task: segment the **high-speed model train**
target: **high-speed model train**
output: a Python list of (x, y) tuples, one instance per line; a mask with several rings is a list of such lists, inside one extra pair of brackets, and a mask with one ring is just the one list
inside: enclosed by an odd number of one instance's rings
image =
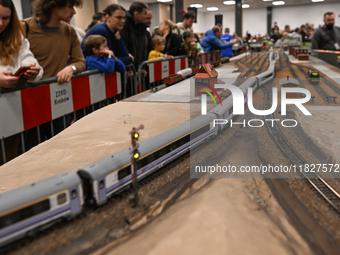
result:
[[(131, 148), (127, 148), (82, 168), (75, 172), (68, 172), (10, 191), (0, 194), (0, 248), (20, 238), (45, 229), (63, 218), (70, 219), (81, 213), (83, 209), (84, 202), (91, 201), (98, 205), (104, 204), (111, 195), (131, 185), (131, 160), (129, 152)], [(187, 152), (192, 148), (214, 136), (227, 125), (213, 127), (213, 120), (217, 118), (229, 119), (233, 118), (232, 107), (232, 97), (230, 96), (223, 101), (223, 105), (218, 105), (206, 115), (202, 115), (162, 133), (140, 143), (139, 149), (141, 157), (138, 163), (138, 180), (142, 179), (156, 171), (160, 168)], [(248, 87), (256, 88), (275, 76), (275, 61), (272, 61), (272, 51), (269, 56), (270, 65), (267, 71), (249, 79), (240, 86), (246, 97)]]

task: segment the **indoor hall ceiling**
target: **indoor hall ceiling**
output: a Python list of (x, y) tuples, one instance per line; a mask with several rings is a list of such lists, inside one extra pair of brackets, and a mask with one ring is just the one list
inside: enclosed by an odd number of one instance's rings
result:
[[(340, 0), (323, 0), (325, 1), (319, 3), (317, 2), (313, 2), (310, 0), (283, 0), (285, 3), (285, 5), (277, 6), (275, 6), (271, 3), (274, 1), (252, 0), (243, 0), (243, 4), (248, 4), (250, 7), (247, 9), (258, 8), (265, 8), (269, 6), (271, 6), (274, 8), (279, 8), (283, 6), (305, 5), (309, 5), (309, 6), (313, 5), (317, 6), (318, 4), (333, 3), (339, 3)], [(186, 5), (188, 6), (191, 4), (202, 4), (203, 6), (204, 7), (198, 9), (199, 12), (208, 12), (206, 7), (218, 7), (219, 9), (218, 11), (214, 11), (212, 12), (230, 11), (234, 11), (235, 7), (235, 5), (224, 5), (223, 2), (225, 0), (186, 0)], [(157, 0), (145, 0), (142, 2), (152, 3), (157, 2)], [(174, 0), (170, 1), (172, 2), (167, 2), (164, 4), (174, 4)]]

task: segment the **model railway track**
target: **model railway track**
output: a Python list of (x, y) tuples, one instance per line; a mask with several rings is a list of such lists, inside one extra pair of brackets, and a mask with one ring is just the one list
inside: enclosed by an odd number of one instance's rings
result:
[[(266, 62), (266, 60), (264, 59), (267, 55), (267, 53), (263, 54), (262, 55), (255, 63), (256, 64), (251, 65), (250, 63), (242, 63), (242, 66), (240, 63), (241, 60), (244, 60), (244, 58), (240, 60), (235, 61), (235, 63), (242, 73), (244, 69), (243, 65), (249, 69), (244, 75), (241, 76), (246, 77), (248, 77), (251, 73), (252, 72), (259, 73), (263, 68)], [(237, 80), (236, 85), (237, 86), (238, 86), (244, 82), (245, 78), (241, 78)], [(254, 68), (254, 65), (256, 65), (262, 61), (261, 65), (260, 65), (258, 69)]]
[[(266, 121), (266, 120), (271, 119), (275, 119), (274, 115), (272, 114), (268, 116), (264, 116), (265, 119), (265, 123), (268, 133), (272, 140), (291, 164), (297, 166), (304, 166), (307, 162), (297, 151), (290, 143), (286, 138), (274, 121), (273, 127), (268, 124), (272, 122)], [(330, 204), (333, 209), (339, 213), (340, 213), (340, 194), (335, 191), (319, 174), (313, 172), (301, 171), (302, 177), (307, 180), (311, 187)], [(264, 104), (262, 109), (269, 109), (271, 105), (271, 97), (272, 99), (271, 89), (266, 88), (262, 88), (264, 94), (266, 95)]]
[[(339, 95), (340, 95), (340, 89), (339, 84), (334, 84), (334, 82), (329, 78), (325, 78), (324, 76), (320, 75), (320, 81), (324, 82), (326, 85)], [(297, 64), (294, 65), (296, 65), (303, 69), (305, 69), (305, 71), (303, 72), (307, 73), (307, 72), (310, 68), (306, 66), (301, 66)]]
[[(308, 81), (313, 87), (317, 92), (323, 99), (324, 101), (328, 102), (330, 97), (330, 96), (321, 86), (313, 84), (309, 79), (307, 79)], [(302, 66), (295, 64), (294, 64), (299, 70), (302, 74), (307, 73)]]

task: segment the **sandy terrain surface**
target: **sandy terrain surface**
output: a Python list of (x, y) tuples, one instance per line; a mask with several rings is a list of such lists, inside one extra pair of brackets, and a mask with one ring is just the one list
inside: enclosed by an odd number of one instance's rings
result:
[(312, 116), (305, 116), (300, 110), (294, 111), (296, 115), (297, 119), (305, 133), (309, 136), (312, 141), (328, 155), (332, 158), (334, 163), (340, 164), (340, 134), (339, 130), (340, 124), (340, 107), (334, 106), (305, 106), (311, 112)]
[[(20, 187), (46, 178), (69, 171), (76, 171), (80, 168), (130, 146), (131, 140), (129, 133), (133, 127), (139, 127), (142, 123), (146, 128), (140, 132), (140, 142), (178, 125), (190, 119), (190, 109), (189, 105), (182, 104), (162, 103), (150, 103), (118, 102), (96, 111), (79, 120), (59, 134), (49, 140), (42, 143), (25, 153), (0, 167), (0, 193)], [(155, 125), (155, 123), (162, 123), (162, 125)]]
[[(256, 254), (309, 254), (313, 253), (288, 220), (286, 215), (273, 197), (264, 181), (259, 179), (217, 179), (194, 195), (177, 203), (167, 211), (152, 222), (135, 233), (121, 241), (117, 241), (93, 253), (93, 255), (128, 254)], [(252, 192), (259, 194), (267, 206), (259, 204), (257, 198)]]

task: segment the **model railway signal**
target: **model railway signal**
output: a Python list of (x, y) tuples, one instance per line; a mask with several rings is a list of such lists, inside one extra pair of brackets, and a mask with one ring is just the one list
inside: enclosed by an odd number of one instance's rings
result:
[(133, 128), (129, 133), (131, 136), (131, 143), (132, 147), (130, 153), (131, 155), (132, 153), (131, 160), (131, 171), (132, 181), (134, 192), (134, 196), (132, 200), (133, 204), (133, 207), (138, 207), (139, 205), (138, 189), (137, 174), (138, 167), (137, 166), (137, 162), (140, 157), (140, 153), (138, 149), (139, 147), (138, 138), (139, 140), (139, 135), (138, 131), (145, 128), (144, 127), (143, 125), (141, 125), (137, 128)]

